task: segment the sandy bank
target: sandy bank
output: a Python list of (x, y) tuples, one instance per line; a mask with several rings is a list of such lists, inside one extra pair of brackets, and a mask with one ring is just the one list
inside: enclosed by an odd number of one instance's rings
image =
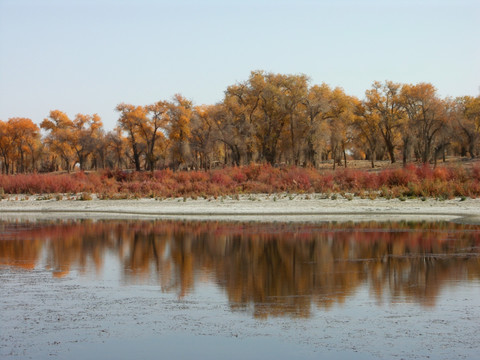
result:
[(100, 200), (95, 198), (89, 201), (44, 199), (37, 196), (31, 196), (26, 199), (22, 196), (13, 196), (0, 202), (0, 218), (16, 216), (28, 217), (95, 218), (134, 218), (153, 218), (214, 219), (276, 221), (382, 220), (397, 219), (417, 220), (424, 219), (443, 219), (474, 223), (480, 223), (480, 199), (457, 199), (441, 201), (433, 199), (407, 199), (403, 201), (396, 199), (387, 200), (379, 198), (375, 200), (356, 198), (350, 200), (340, 197), (334, 200), (323, 198), (319, 195), (245, 195), (238, 198), (226, 197), (215, 199), (185, 199), (181, 198), (160, 200), (150, 199), (126, 200)]

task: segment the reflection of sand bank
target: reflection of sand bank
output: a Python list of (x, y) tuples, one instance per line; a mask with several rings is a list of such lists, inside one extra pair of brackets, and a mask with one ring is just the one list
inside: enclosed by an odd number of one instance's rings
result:
[(368, 220), (421, 220), (435, 219), (452, 220), (470, 223), (480, 223), (480, 199), (468, 199), (463, 201), (459, 199), (440, 201), (429, 199), (422, 201), (418, 199), (409, 199), (405, 201), (380, 199), (373, 200), (356, 198), (349, 200), (341, 198), (335, 200), (322, 199), (320, 195), (247, 195), (241, 196), (238, 201), (229, 197), (208, 200), (174, 199), (159, 200), (151, 199), (127, 200), (58, 201), (52, 200), (37, 200), (33, 195), (28, 200), (10, 201), (0, 201), (0, 217), (5, 218), (13, 214), (24, 214), (21, 218), (57, 217), (60, 212), (63, 218), (67, 217), (112, 218), (126, 217), (147, 218), (167, 218), (240, 220), (249, 221), (259, 220), (266, 221), (317, 221), (334, 220), (338, 221), (353, 220), (363, 221)]

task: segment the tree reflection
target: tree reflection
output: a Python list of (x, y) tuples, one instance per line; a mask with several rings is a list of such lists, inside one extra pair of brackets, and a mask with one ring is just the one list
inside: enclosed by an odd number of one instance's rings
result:
[(344, 301), (361, 287), (367, 287), (378, 302), (414, 301), (425, 306), (433, 306), (441, 289), (453, 281), (478, 280), (480, 276), (480, 227), (442, 222), (384, 222), (305, 224), (257, 224), (212, 222), (148, 221), (88, 221), (84, 220), (41, 223), (0, 223), (0, 264), (31, 269), (43, 260), (55, 276), (65, 276), (73, 267), (81, 272), (90, 271), (101, 272), (106, 252), (114, 254), (122, 265), (121, 279), (124, 283), (155, 282), (166, 292), (174, 292), (181, 298), (193, 291), (195, 284), (213, 280), (225, 292), (234, 311), (252, 311), (256, 317), (285, 316), (309, 317), (312, 305), (325, 309)]

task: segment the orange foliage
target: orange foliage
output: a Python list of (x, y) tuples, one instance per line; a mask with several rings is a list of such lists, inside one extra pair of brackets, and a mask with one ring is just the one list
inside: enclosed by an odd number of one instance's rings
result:
[[(480, 97), (467, 96), (441, 99), (431, 83), (402, 84), (389, 81), (373, 83), (362, 100), (348, 94), (340, 87), (333, 88), (326, 84), (311, 85), (308, 76), (301, 74), (280, 74), (258, 70), (252, 72), (247, 80), (227, 87), (224, 98), (214, 105), (194, 105), (192, 101), (177, 93), (170, 101), (162, 100), (146, 105), (119, 104), (116, 108), (119, 114), (116, 129), (105, 134), (100, 116), (79, 114), (72, 118), (60, 110), (52, 110), (40, 126), (45, 132), (43, 138), (30, 118), (11, 118), (6, 122), (0, 121), (0, 167), (2, 173), (54, 172), (60, 170), (72, 171), (78, 166), (81, 170), (114, 169), (157, 170), (169, 167), (175, 170), (205, 169), (265, 163), (275, 166), (329, 167), (348, 166), (349, 160), (369, 160), (373, 169), (376, 163), (389, 158), (393, 164), (401, 155), (404, 165), (412, 161), (437, 164), (438, 158), (446, 162), (447, 156), (480, 157)], [(242, 174), (236, 173), (237, 182), (243, 182)], [(309, 186), (304, 182), (301, 188), (305, 189)]]

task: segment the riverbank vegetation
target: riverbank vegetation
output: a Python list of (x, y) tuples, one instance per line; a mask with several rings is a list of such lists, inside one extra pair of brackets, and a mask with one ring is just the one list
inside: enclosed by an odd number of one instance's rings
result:
[[(99, 175), (87, 175), (101, 180), (117, 178), (104, 175), (117, 169), (154, 172), (150, 175), (136, 174), (131, 177), (148, 180), (169, 172), (154, 173), (158, 170), (211, 170), (228, 166), (230, 170), (202, 174), (195, 172), (189, 175), (182, 173), (166, 176), (180, 181), (176, 188), (182, 188), (182, 177), (187, 177), (190, 184), (195, 177), (212, 179), (208, 186), (215, 187), (214, 176), (227, 177), (240, 166), (250, 169), (250, 164), (270, 164), (269, 172), (275, 173), (274, 167), (282, 167), (286, 173), (297, 172), (311, 174), (313, 170), (293, 170), (292, 166), (317, 169), (327, 162), (332, 169), (339, 167), (348, 168), (350, 160), (369, 160), (371, 167), (375, 167), (377, 161), (401, 162), (405, 166), (411, 162), (436, 164), (450, 156), (477, 158), (480, 152), (480, 96), (474, 97), (441, 98), (433, 85), (428, 83), (402, 84), (389, 81), (375, 82), (362, 99), (349, 95), (342, 88), (333, 88), (326, 84), (311, 85), (306, 75), (287, 75), (254, 71), (246, 81), (229, 86), (222, 101), (212, 105), (194, 105), (189, 99), (177, 94), (169, 101), (164, 100), (145, 105), (119, 104), (116, 108), (118, 115), (117, 128), (106, 133), (99, 115), (77, 114), (72, 118), (60, 110), (52, 110), (39, 126), (29, 118), (17, 117), (0, 122), (0, 169), (3, 174), (38, 173), (65, 171), (111, 169)], [(69, 177), (52, 177), (52, 182), (83, 183), (82, 174)], [(306, 191), (317, 188), (316, 176), (312, 175), (310, 183), (297, 189)], [(249, 188), (250, 183), (239, 185), (233, 178), (231, 185), (220, 184), (221, 189), (238, 186)], [(181, 192), (216, 192), (213, 190), (189, 190), (187, 185)], [(321, 175), (327, 177), (350, 176), (351, 172), (343, 171), (338, 175)], [(284, 183), (268, 185), (273, 189), (284, 188)], [(48, 179), (37, 174), (23, 179)], [(64, 185), (62, 189), (76, 188), (80, 185)], [(171, 186), (163, 184), (161, 193)], [(120, 191), (125, 184), (120, 182)]]
[[(435, 168), (429, 165), (401, 167), (376, 171), (357, 170), (353, 169), (320, 170), (292, 166), (282, 167), (274, 167), (268, 164), (260, 165), (252, 165), (204, 171), (200, 170), (185, 171), (159, 170), (151, 172), (140, 172), (116, 170), (106, 170), (94, 172), (81, 172), (57, 174), (32, 174), (0, 175), (0, 197), (6, 198), (10, 194), (83, 194), (76, 199), (91, 200), (91, 194), (95, 194), (101, 199), (119, 199), (149, 197), (157, 199), (179, 197), (194, 199), (227, 196), (237, 197), (246, 194), (305, 194), (307, 199), (312, 194), (326, 198), (335, 198), (339, 194), (347, 198), (355, 196), (372, 199), (379, 197), (403, 199), (409, 197), (447, 199), (458, 197), (463, 198), (480, 196), (480, 165), (443, 167), (439, 166)], [(48, 198), (60, 200), (65, 197), (52, 195)]]

